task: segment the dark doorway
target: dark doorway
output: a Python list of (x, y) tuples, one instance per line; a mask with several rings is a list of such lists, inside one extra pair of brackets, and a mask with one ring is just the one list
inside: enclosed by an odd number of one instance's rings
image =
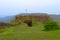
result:
[(29, 26), (27, 27), (32, 27), (32, 21), (30, 20), (25, 20), (24, 23), (25, 23)]

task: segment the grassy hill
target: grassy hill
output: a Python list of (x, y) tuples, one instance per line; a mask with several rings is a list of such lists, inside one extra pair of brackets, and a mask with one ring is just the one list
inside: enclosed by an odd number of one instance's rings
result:
[(42, 31), (44, 28), (43, 24), (39, 23), (40, 22), (35, 22), (33, 25), (33, 27), (29, 27), (24, 23), (19, 24), (15, 26), (13, 26), (9, 28), (4, 29), (0, 29), (0, 40), (60, 40), (60, 30), (52, 31)]
[[(44, 24), (42, 24), (38, 21), (34, 21), (33, 24), (33, 26), (32, 27), (28, 27), (27, 24), (23, 23), (19, 23), (19, 24), (8, 27), (9, 28), (0, 29), (0, 40), (60, 40), (60, 30), (47, 31), (43, 31), (44, 27)], [(54, 17), (51, 16), (53, 20)], [(59, 24), (59, 26), (60, 26), (60, 25)]]

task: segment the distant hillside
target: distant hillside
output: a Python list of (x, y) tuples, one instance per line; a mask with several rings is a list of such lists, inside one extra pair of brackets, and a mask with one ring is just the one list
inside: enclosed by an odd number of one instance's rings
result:
[(14, 16), (5, 16), (7, 17), (0, 18), (0, 22), (3, 22), (7, 23), (14, 19), (16, 17)]
[(49, 15), (51, 18), (53, 20), (59, 23), (60, 23), (60, 15)]

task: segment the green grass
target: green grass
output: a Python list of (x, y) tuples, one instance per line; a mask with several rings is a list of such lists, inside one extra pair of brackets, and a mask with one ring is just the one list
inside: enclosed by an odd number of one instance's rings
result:
[(15, 26), (9, 27), (11, 28), (1, 29), (0, 32), (1, 30), (0, 35), (0, 40), (60, 40), (60, 30), (50, 31), (41, 31), (44, 29), (43, 25), (38, 22), (36, 23), (35, 24), (34, 22), (33, 27), (27, 27), (27, 25), (23, 23), (19, 24)]

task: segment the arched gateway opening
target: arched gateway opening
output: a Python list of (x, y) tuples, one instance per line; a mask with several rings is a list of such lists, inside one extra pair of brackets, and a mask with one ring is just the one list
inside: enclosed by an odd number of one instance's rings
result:
[(32, 27), (32, 20), (25, 20), (24, 23), (25, 23), (29, 26), (27, 27)]

